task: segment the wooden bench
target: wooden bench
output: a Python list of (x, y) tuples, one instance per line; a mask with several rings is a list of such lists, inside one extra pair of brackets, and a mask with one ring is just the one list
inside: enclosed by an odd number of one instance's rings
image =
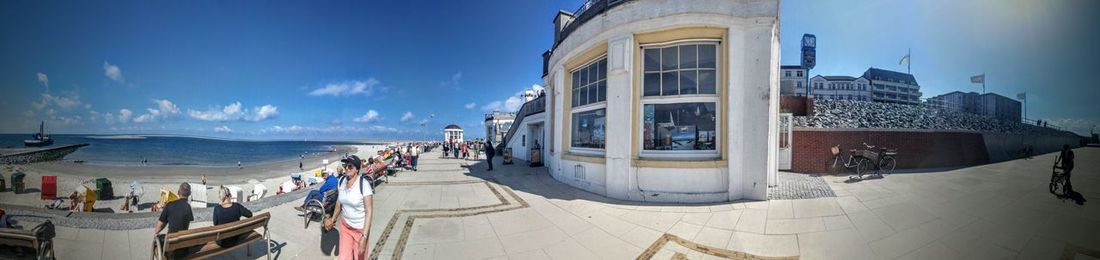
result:
[[(203, 259), (227, 253), (242, 246), (248, 248), (248, 255), (251, 256), (251, 249), (248, 245), (257, 241), (264, 241), (266, 258), (271, 260), (270, 249), (270, 239), (267, 226), (271, 216), (268, 211), (249, 218), (229, 223), (214, 226), (192, 229), (167, 234), (162, 243), (153, 240), (152, 259), (167, 259), (173, 251), (189, 248), (195, 246), (202, 247), (196, 252), (188, 255), (188, 259)], [(237, 236), (243, 236), (237, 243), (228, 247), (221, 247), (216, 242), (222, 239), (231, 238)], [(262, 227), (263, 233), (256, 232), (255, 230)]]
[(30, 248), (36, 251), (36, 259), (54, 259), (54, 254), (52, 245), (52, 241), (40, 241), (31, 230), (0, 228), (0, 245), (5, 245)]
[(306, 229), (314, 217), (319, 217), (322, 221), (331, 215), (334, 211), (338, 195), (338, 189), (333, 189), (324, 193), (321, 200), (314, 199), (307, 202), (305, 206), (305, 213), (303, 214), (304, 220), (304, 226)]

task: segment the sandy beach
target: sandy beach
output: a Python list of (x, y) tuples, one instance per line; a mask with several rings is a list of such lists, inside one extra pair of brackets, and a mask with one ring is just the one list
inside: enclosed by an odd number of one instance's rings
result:
[[(322, 161), (327, 159), (333, 165), (346, 154), (354, 154), (362, 157), (382, 149), (384, 145), (350, 145), (337, 147), (335, 151), (317, 157), (307, 158), (303, 161), (303, 170), (298, 169), (298, 158), (261, 163), (253, 165), (245, 165), (241, 168), (234, 166), (110, 166), (81, 164), (65, 161), (56, 161), (18, 165), (4, 166), (2, 171), (6, 181), (10, 183), (10, 174), (15, 170), (25, 173), (26, 193), (15, 194), (10, 190), (11, 184), (6, 184), (9, 188), (0, 198), (0, 204), (6, 204), (41, 207), (53, 201), (40, 199), (41, 176), (58, 176), (58, 196), (66, 196), (81, 182), (98, 178), (107, 178), (112, 182), (115, 198), (107, 199), (101, 198), (94, 206), (97, 212), (119, 212), (124, 201), (120, 198), (130, 191), (129, 184), (135, 180), (142, 184), (145, 193), (139, 200), (140, 207), (137, 212), (149, 211), (149, 203), (157, 200), (159, 190), (166, 189), (175, 192), (181, 182), (200, 183), (202, 174), (207, 174), (207, 202), (217, 202), (219, 185), (232, 185), (240, 187), (245, 196), (252, 194), (255, 183), (263, 184), (267, 190), (265, 197), (274, 196), (280, 184), (290, 179), (290, 173), (307, 172), (311, 174), (303, 174), (304, 179), (313, 176), (312, 172), (324, 166)], [(88, 187), (95, 188), (93, 183), (89, 183)]]

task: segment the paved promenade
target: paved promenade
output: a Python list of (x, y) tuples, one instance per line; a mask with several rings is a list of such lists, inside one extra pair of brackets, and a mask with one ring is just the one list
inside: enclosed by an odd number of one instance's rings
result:
[[(851, 183), (846, 176), (822, 177), (836, 196), (794, 200), (751, 201), (700, 205), (665, 205), (615, 201), (572, 188), (548, 177), (545, 168), (530, 168), (523, 164), (495, 166), (496, 170), (486, 173), (484, 162), (437, 158), (437, 152), (422, 157), (420, 172), (403, 172), (378, 188), (375, 197), (375, 218), (370, 232), (371, 250), (380, 259), (720, 259), (1053, 259), (1083, 255), (1100, 257), (1100, 200), (1079, 204), (1054, 197), (1046, 191), (1054, 154), (1038, 156), (1031, 160), (1019, 160), (943, 172), (898, 174)], [(59, 259), (149, 259), (152, 228), (126, 231), (110, 231), (59, 227), (56, 243)], [(275, 259), (332, 259), (337, 237), (335, 232), (322, 233), (318, 222), (305, 229), (293, 202), (265, 210), (273, 215), (270, 225)], [(1100, 199), (1100, 148), (1077, 149), (1078, 164), (1073, 183), (1086, 199)], [(243, 249), (221, 259), (263, 258), (262, 254), (247, 258)], [(262, 245), (255, 244), (252, 251), (262, 253)], [(197, 222), (191, 226), (209, 226), (210, 222)]]

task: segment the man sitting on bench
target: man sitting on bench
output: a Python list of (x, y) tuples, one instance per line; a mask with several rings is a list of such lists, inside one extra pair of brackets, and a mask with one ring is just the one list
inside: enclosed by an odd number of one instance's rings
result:
[(323, 200), (322, 196), (327, 192), (336, 188), (338, 184), (337, 178), (331, 174), (326, 171), (322, 171), (322, 177), (324, 178), (324, 182), (320, 188), (316, 190), (310, 191), (308, 195), (305, 198), (302, 205), (293, 208), (301, 212), (306, 212), (304, 207), (310, 200)]
[[(163, 243), (164, 235), (159, 235), (166, 224), (168, 229), (167, 233), (172, 233), (189, 229), (190, 222), (194, 220), (191, 208), (188, 202), (188, 198), (191, 194), (190, 185), (185, 182), (180, 184), (178, 191), (179, 198), (166, 204), (162, 210), (154, 229), (154, 234), (156, 241)], [(198, 247), (192, 247), (192, 248), (177, 250), (171, 253), (171, 259), (181, 259), (193, 252), (197, 251)]]

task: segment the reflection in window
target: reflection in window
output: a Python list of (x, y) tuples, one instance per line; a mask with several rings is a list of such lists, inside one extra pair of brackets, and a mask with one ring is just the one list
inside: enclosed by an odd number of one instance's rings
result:
[(663, 96), (697, 94), (716, 94), (716, 71), (717, 49), (715, 44), (689, 44), (659, 48), (648, 48), (644, 50), (643, 96)]
[(643, 127), (643, 141), (645, 150), (716, 150), (716, 102), (696, 102), (694, 103), (659, 104), (644, 104)]
[(606, 100), (606, 58), (603, 58), (584, 67), (578, 69), (572, 73), (573, 81), (573, 86), (572, 107), (576, 107), (601, 102)]
[(605, 149), (605, 116), (606, 118), (605, 108), (581, 112), (572, 113), (571, 147)]

